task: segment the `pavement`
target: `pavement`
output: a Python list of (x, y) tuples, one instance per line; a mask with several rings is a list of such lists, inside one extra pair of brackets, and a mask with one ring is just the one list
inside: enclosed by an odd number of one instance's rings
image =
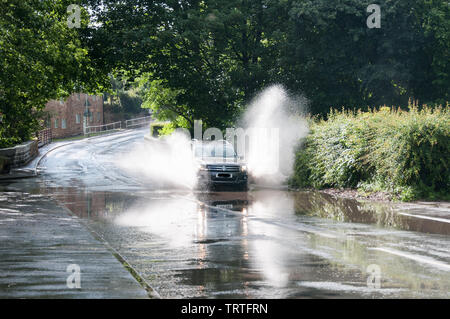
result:
[[(71, 215), (68, 210), (58, 205), (52, 200), (46, 196), (20, 192), (1, 192), (0, 197), (0, 298), (148, 298), (149, 294), (125, 268), (105, 245), (94, 237), (76, 216)], [(79, 275), (71, 272), (79, 269)]]

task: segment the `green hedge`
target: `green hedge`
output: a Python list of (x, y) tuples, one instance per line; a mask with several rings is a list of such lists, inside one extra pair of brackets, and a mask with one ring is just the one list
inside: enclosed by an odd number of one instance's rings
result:
[(357, 188), (365, 192), (380, 191), (388, 191), (401, 200), (409, 200), (419, 198), (448, 198), (450, 191), (450, 113), (448, 103), (446, 108), (441, 107), (433, 109), (425, 107), (420, 110), (415, 106), (410, 106), (409, 112), (385, 107), (367, 112), (332, 111), (326, 120), (311, 120), (311, 132), (304, 141), (303, 146), (296, 154), (295, 171), (290, 183), (292, 187), (335, 188)]

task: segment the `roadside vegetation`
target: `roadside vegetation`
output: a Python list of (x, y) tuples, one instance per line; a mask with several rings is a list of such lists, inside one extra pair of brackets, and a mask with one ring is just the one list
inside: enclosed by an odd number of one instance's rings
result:
[[(407, 0), (401, 1), (379, 0), (382, 11), (382, 28), (371, 28), (367, 26), (369, 0), (345, 0), (337, 2), (326, 0), (278, 0), (274, 1), (210, 0), (205, 1), (187, 0), (126, 0), (9, 0), (0, 2), (0, 110), (2, 116), (0, 128), (0, 147), (8, 147), (30, 139), (44, 124), (42, 111), (48, 100), (66, 97), (75, 92), (94, 94), (106, 93), (106, 106), (120, 119), (140, 112), (138, 107), (151, 108), (157, 120), (174, 122), (177, 126), (192, 129), (194, 120), (201, 119), (205, 127), (229, 128), (240, 117), (249, 101), (263, 89), (275, 83), (281, 84), (293, 95), (307, 96), (310, 110), (311, 114), (326, 114), (332, 105), (363, 108), (367, 105), (395, 105), (406, 107), (410, 96), (430, 105), (441, 104), (449, 99), (450, 8), (446, 0), (420, 1)], [(79, 27), (70, 27), (69, 22), (73, 17), (68, 5), (80, 5)]]
[(154, 122), (150, 124), (150, 136), (154, 137), (158, 137), (162, 136), (169, 135), (175, 131), (176, 127), (174, 123), (170, 122)]
[(410, 104), (408, 111), (397, 108), (382, 107), (364, 112), (340, 111), (332, 110), (325, 119), (314, 118), (309, 121), (311, 131), (296, 154), (295, 171), (290, 181), (291, 187), (324, 189), (325, 188), (355, 188), (365, 193), (381, 191), (391, 193), (395, 199), (404, 200), (423, 199), (449, 199), (450, 189), (450, 112), (448, 103), (445, 107), (428, 108)]
[[(69, 28), (67, 22), (68, 13), (67, 6), (78, 1), (31, 0), (27, 1), (12, 0), (0, 2), (0, 112), (2, 116), (0, 127), (0, 147), (10, 147), (31, 139), (43, 126), (45, 115), (43, 111), (46, 103), (51, 99), (64, 98), (75, 92), (99, 92), (107, 83), (107, 78), (95, 69), (92, 58), (80, 38), (78, 28)], [(87, 27), (89, 18), (86, 11), (82, 11), (80, 18), (80, 27)]]
[(141, 107), (143, 102), (142, 96), (141, 92), (136, 83), (128, 78), (127, 75), (121, 74), (114, 75), (116, 76), (110, 75), (109, 77), (111, 85), (109, 92), (104, 93), (104, 110), (110, 114), (110, 118), (104, 120), (108, 122), (115, 122), (148, 115), (148, 113)]
[(287, 0), (264, 1), (220, 0), (195, 1), (187, 0), (176, 1), (158, 0), (152, 1), (130, 0), (126, 1), (112, 0), (83, 0), (97, 23), (79, 31), (82, 38), (99, 69), (109, 73), (124, 69), (132, 77), (138, 78), (143, 92), (143, 107), (151, 108), (158, 120), (177, 122), (178, 126), (192, 129), (195, 120), (201, 119), (204, 126), (222, 129), (232, 126), (245, 110), (245, 106), (263, 89), (275, 83), (281, 84), (293, 95), (308, 97), (310, 113), (314, 114), (327, 114), (332, 106), (344, 106), (363, 108), (368, 105), (394, 105), (407, 107), (409, 96), (429, 105), (441, 104), (449, 100), (449, 83), (450, 8), (447, 0), (419, 1), (407, 0), (399, 1), (381, 0), (377, 2), (382, 9), (382, 28), (367, 28), (368, 6), (374, 2), (370, 0)]

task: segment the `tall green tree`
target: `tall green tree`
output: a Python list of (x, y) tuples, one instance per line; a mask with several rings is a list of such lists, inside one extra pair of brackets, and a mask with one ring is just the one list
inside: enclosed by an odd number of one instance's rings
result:
[[(87, 49), (82, 45), (76, 28), (69, 28), (67, 21), (68, 16), (67, 7), (78, 1), (29, 0), (25, 1), (17, 0), (0, 0), (0, 74), (0, 111), (3, 115), (3, 120), (0, 126), (0, 147), (10, 146), (27, 140), (40, 128), (42, 111), (47, 101), (54, 98), (66, 96), (72, 92), (81, 90), (94, 91), (102, 80), (102, 76), (91, 66)], [(87, 14), (83, 14), (81, 23), (87, 23)]]
[(331, 107), (358, 107), (384, 105), (407, 105), (409, 97), (419, 99), (421, 103), (436, 102), (448, 99), (448, 62), (449, 10), (448, 1), (403, 0), (399, 1), (381, 0), (376, 2), (381, 7), (381, 28), (367, 28), (366, 22), (369, 14), (365, 9), (374, 1), (366, 0), (294, 0), (290, 12), (291, 25), (287, 33), (288, 40), (282, 48), (282, 62), (285, 78), (284, 82), (294, 89), (300, 85), (312, 102), (312, 109), (316, 112), (325, 112)]
[(163, 1), (137, 0), (84, 0), (93, 8), (96, 26), (85, 30), (85, 41), (89, 43), (90, 55), (95, 58), (96, 66), (108, 70), (134, 70), (151, 74), (156, 87), (162, 92), (163, 100), (167, 89), (178, 94), (171, 96), (173, 105), (164, 104), (171, 112), (190, 120), (201, 119), (208, 125), (222, 127), (230, 125), (243, 110), (247, 102), (260, 90), (272, 83), (283, 83), (293, 94), (302, 93), (311, 101), (311, 113), (326, 113), (330, 107), (360, 108), (385, 104), (406, 105), (410, 97), (426, 103), (448, 100), (449, 10), (448, 2), (443, 0), (380, 0), (381, 14), (381, 28), (369, 29), (366, 23), (369, 14), (366, 7), (374, 2), (370, 0), (170, 0)]
[(153, 80), (162, 81), (166, 87), (179, 93), (174, 102), (181, 107), (175, 111), (190, 122), (200, 118), (208, 125), (222, 127), (229, 125), (239, 115), (247, 101), (260, 89), (276, 80), (278, 71), (276, 65), (278, 52), (276, 46), (282, 35), (280, 29), (286, 21), (287, 11), (282, 1), (255, 0), (207, 1), (170, 1), (129, 1), (125, 4), (121, 1), (89, 1), (93, 7), (101, 8), (97, 13), (97, 20), (102, 27), (90, 31), (86, 38), (91, 40), (92, 55), (100, 57), (100, 67), (113, 68), (136, 68), (153, 75)]
[(427, 48), (427, 52), (431, 61), (431, 76), (432, 89), (422, 94), (428, 94), (428, 100), (439, 102), (443, 104), (450, 100), (450, 5), (448, 1), (438, 0), (430, 0), (425, 1), (420, 12), (420, 17), (425, 32), (425, 36), (430, 39)]

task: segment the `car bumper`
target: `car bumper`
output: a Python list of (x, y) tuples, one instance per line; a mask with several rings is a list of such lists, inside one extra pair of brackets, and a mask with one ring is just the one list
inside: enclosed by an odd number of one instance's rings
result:
[(217, 186), (221, 185), (226, 186), (234, 186), (234, 185), (238, 186), (247, 185), (248, 181), (248, 177), (246, 172), (231, 172), (209, 171), (200, 171), (198, 174), (198, 181), (200, 185), (210, 185)]

